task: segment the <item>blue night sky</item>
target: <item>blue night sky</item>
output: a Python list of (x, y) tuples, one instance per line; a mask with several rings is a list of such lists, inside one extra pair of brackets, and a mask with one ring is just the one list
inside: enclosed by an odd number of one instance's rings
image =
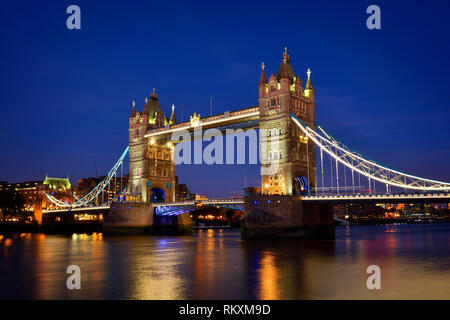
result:
[[(316, 94), (316, 120), (337, 138), (363, 154), (399, 170), (428, 178), (450, 181), (450, 131), (448, 126), (450, 113), (450, 49), (448, 16), (450, 5), (448, 1), (415, 2), (411, 1), (270, 1), (177, 2), (173, 1), (7, 1), (0, 5), (0, 65), (1, 145), (0, 180), (12, 182), (45, 178), (46, 173), (57, 177), (69, 175), (73, 184), (79, 178), (106, 173), (123, 151), (128, 142), (128, 119), (133, 98), (141, 110), (145, 98), (155, 88), (164, 111), (170, 115), (170, 105), (176, 104), (178, 120), (182, 103), (185, 121), (195, 111), (203, 115), (209, 115), (210, 95), (214, 100), (214, 113), (257, 105), (257, 88), (262, 60), (266, 65), (266, 74), (276, 73), (286, 45), (295, 72), (305, 81), (307, 68), (311, 68)], [(238, 194), (243, 186), (243, 173), (245, 169), (248, 185), (259, 185), (258, 166), (228, 166), (184, 165), (176, 168), (180, 181), (187, 183), (192, 192), (213, 196)], [(366, 7), (374, 3), (381, 7), (382, 30), (366, 29)], [(66, 28), (66, 7), (76, 3), (81, 9), (81, 31), (71, 31)]]

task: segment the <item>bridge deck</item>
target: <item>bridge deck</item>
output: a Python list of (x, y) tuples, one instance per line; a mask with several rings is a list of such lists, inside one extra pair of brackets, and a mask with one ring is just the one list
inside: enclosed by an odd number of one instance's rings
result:
[[(370, 194), (328, 195), (303, 196), (302, 199), (304, 203), (320, 203), (337, 204), (366, 203), (446, 203), (450, 203), (450, 193), (429, 193), (427, 194), (419, 193), (413, 194)], [(239, 208), (244, 204), (244, 198), (243, 198), (229, 199), (221, 199), (195, 200), (179, 202), (155, 203), (154, 207), (162, 211), (178, 208), (200, 206), (227, 206)], [(110, 206), (102, 206), (100, 207), (85, 207), (69, 209), (59, 209), (46, 211), (43, 213), (81, 212), (91, 212), (95, 211), (108, 210)]]

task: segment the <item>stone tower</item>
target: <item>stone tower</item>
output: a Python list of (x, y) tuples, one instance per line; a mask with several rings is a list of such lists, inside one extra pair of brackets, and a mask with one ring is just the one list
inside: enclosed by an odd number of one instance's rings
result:
[(133, 200), (140, 202), (158, 202), (162, 201), (169, 202), (175, 200), (175, 177), (174, 146), (170, 143), (163, 141), (146, 138), (145, 136), (148, 130), (163, 127), (170, 122), (172, 123), (176, 122), (174, 114), (174, 106), (172, 106), (172, 115), (169, 121), (165, 116), (160, 105), (154, 88), (149, 99), (145, 98), (145, 104), (142, 113), (135, 110), (135, 102), (133, 101), (132, 109), (129, 121), (129, 192)]
[(258, 87), (259, 92), (261, 155), (261, 173), (262, 193), (267, 194), (294, 194), (306, 189), (305, 181), (310, 192), (314, 192), (316, 185), (315, 145), (304, 136), (301, 131), (290, 118), (290, 112), (314, 129), (315, 113), (315, 104), (314, 89), (310, 77), (310, 72), (308, 68), (305, 90), (299, 76), (295, 74), (286, 48), (282, 56), (282, 61), (275, 76), (273, 73), (267, 81), (263, 63)]

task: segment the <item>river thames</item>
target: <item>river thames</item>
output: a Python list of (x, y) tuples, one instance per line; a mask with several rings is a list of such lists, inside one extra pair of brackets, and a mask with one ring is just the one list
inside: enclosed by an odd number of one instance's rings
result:
[[(191, 236), (158, 236), (104, 237), (100, 234), (80, 234), (69, 236), (36, 234), (0, 235), (0, 299), (450, 299), (450, 224), (436, 224), (414, 225), (396, 225), (336, 227), (336, 240), (312, 240), (269, 243), (240, 241), (240, 230), (198, 230)], [(67, 275), (66, 270), (69, 265), (78, 265), (81, 270), (81, 290), (68, 290), (66, 286)], [(378, 265), (381, 269), (381, 290), (369, 290), (365, 283), (370, 275), (365, 272), (369, 265)]]

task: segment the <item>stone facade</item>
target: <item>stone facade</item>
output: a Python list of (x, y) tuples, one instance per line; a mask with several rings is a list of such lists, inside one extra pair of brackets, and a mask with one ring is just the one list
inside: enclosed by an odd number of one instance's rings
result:
[(116, 203), (111, 206), (108, 214), (104, 217), (103, 226), (103, 232), (106, 234), (126, 234), (133, 233), (144, 234), (151, 233), (154, 220), (154, 209), (152, 203), (134, 203), (130, 204), (126, 203)]
[(166, 118), (160, 106), (156, 93), (153, 91), (149, 99), (146, 98), (144, 107), (142, 112), (136, 111), (134, 101), (129, 121), (129, 193), (133, 201), (144, 202), (150, 202), (159, 197), (162, 189), (164, 196), (164, 201), (175, 201), (175, 177), (174, 146), (170, 143), (164, 141), (144, 138), (149, 129), (161, 127), (176, 122), (173, 105), (170, 119)]
[(280, 194), (289, 195), (294, 193), (293, 181), (295, 177), (304, 177), (311, 191), (315, 189), (316, 181), (315, 145), (303, 136), (301, 131), (290, 118), (290, 113), (292, 113), (309, 126), (314, 129), (315, 113), (314, 89), (310, 77), (310, 73), (308, 69), (308, 77), (305, 89), (303, 89), (302, 82), (299, 76), (294, 73), (289, 56), (285, 50), (283, 54), (283, 59), (276, 75), (272, 74), (268, 81), (266, 77), (263, 64), (258, 88), (259, 88), (260, 125), (261, 133), (260, 137), (262, 166), (261, 176), (262, 192), (266, 194)]
[[(316, 190), (316, 172), (315, 149), (314, 143), (307, 139), (291, 119), (289, 114), (293, 114), (311, 128), (315, 129), (315, 95), (310, 76), (309, 68), (306, 85), (304, 89), (301, 78), (294, 73), (289, 56), (285, 50), (278, 71), (267, 80), (263, 64), (258, 88), (259, 92), (259, 118), (261, 157), (261, 188), (263, 194), (293, 195), (306, 190)], [(155, 200), (156, 191), (161, 190), (165, 193), (164, 201), (175, 201), (175, 171), (174, 156), (175, 146), (168, 142), (167, 138), (154, 139), (145, 137), (148, 130), (159, 128), (176, 123), (173, 105), (171, 118), (165, 117), (158, 100), (157, 94), (153, 91), (148, 100), (146, 99), (144, 108), (142, 112), (136, 111), (134, 101), (129, 121), (129, 151), (130, 165), (129, 192), (136, 202), (150, 202)], [(191, 127), (200, 121), (200, 117), (195, 114), (191, 118)], [(300, 187), (298, 180), (303, 182)]]
[(294, 238), (319, 238), (334, 239), (334, 224), (332, 210), (331, 206), (324, 204), (304, 204), (300, 196), (286, 195), (255, 195), (244, 197), (244, 218), (241, 226), (242, 236), (243, 240), (264, 240)]

